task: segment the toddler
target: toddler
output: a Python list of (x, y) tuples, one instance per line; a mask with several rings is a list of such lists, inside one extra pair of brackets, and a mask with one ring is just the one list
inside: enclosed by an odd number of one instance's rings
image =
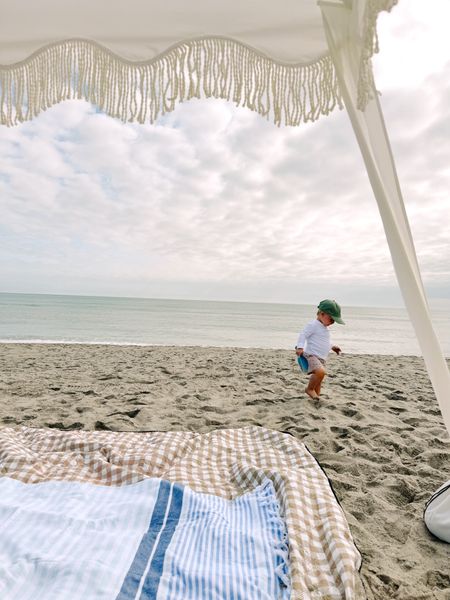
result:
[(334, 300), (327, 299), (320, 302), (318, 306), (317, 318), (308, 323), (298, 336), (297, 344), (295, 348), (297, 356), (304, 355), (308, 362), (308, 374), (310, 374), (310, 379), (305, 391), (311, 398), (318, 398), (320, 394), (321, 384), (326, 374), (325, 367), (326, 360), (331, 348), (336, 354), (340, 354), (341, 350), (338, 346), (331, 345), (328, 327), (334, 323), (345, 324), (341, 317), (341, 309), (338, 303)]

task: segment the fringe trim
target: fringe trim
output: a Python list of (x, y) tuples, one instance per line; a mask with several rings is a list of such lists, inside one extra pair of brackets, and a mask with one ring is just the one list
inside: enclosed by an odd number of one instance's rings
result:
[(380, 12), (385, 11), (390, 12), (394, 6), (398, 3), (398, 0), (367, 0), (364, 19), (365, 25), (364, 32), (365, 32), (363, 45), (361, 55), (359, 76), (357, 94), (357, 106), (360, 110), (364, 110), (369, 102), (374, 96), (374, 84), (371, 60), (373, 55), (379, 52), (379, 46), (376, 26), (378, 17)]
[(225, 38), (200, 38), (180, 43), (148, 62), (132, 62), (123, 59), (97, 43), (82, 39), (72, 39), (49, 45), (41, 49), (22, 62), (0, 67), (0, 124), (11, 126), (32, 119), (42, 111), (62, 101), (70, 99), (85, 99), (107, 114), (126, 122), (153, 123), (162, 115), (175, 109), (176, 104), (193, 98), (221, 98), (257, 112), (278, 125), (296, 126), (302, 122), (315, 121), (322, 115), (329, 114), (336, 106), (343, 107), (333, 63), (329, 54), (312, 63), (304, 65), (289, 65), (276, 62), (237, 41)]
[(273, 483), (270, 479), (266, 479), (266, 481), (261, 485), (260, 489), (266, 505), (273, 536), (273, 548), (275, 572), (278, 578), (280, 586), (286, 590), (282, 597), (290, 597), (291, 587), (289, 549), (288, 533), (285, 521), (282, 519), (280, 506), (276, 498), (276, 492)]

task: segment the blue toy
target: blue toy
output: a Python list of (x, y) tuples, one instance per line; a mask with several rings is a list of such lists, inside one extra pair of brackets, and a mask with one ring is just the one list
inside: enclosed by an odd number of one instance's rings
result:
[(308, 362), (306, 358), (302, 355), (301, 355), (297, 357), (297, 361), (301, 370), (306, 373), (308, 372)]

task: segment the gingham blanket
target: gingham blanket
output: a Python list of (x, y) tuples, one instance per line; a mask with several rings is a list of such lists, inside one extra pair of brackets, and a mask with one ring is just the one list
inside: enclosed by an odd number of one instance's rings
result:
[(303, 444), (290, 435), (257, 427), (228, 430), (219, 430), (204, 434), (189, 432), (165, 432), (133, 433), (70, 431), (22, 428), (0, 428), (0, 462), (2, 474), (28, 484), (49, 481), (77, 481), (109, 486), (120, 486), (136, 483), (147, 478), (157, 478), (187, 486), (195, 492), (213, 495), (223, 499), (233, 500), (263, 484), (267, 479), (272, 482), (281, 514), (287, 529), (289, 552), (289, 571), (292, 600), (358, 600), (362, 597), (359, 577), (360, 555), (354, 544), (344, 515), (321, 468)]

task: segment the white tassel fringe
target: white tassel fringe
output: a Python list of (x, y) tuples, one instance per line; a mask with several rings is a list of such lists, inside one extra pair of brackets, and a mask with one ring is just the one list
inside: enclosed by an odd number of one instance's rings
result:
[(342, 105), (333, 63), (328, 55), (310, 64), (293, 66), (277, 63), (236, 41), (224, 38), (202, 38), (181, 43), (151, 61), (135, 63), (122, 59), (103, 47), (91, 41), (79, 39), (69, 40), (47, 46), (20, 63), (9, 66), (0, 66), (0, 123), (9, 126), (32, 119), (42, 111), (64, 100), (73, 99), (85, 99), (107, 114), (126, 122), (153, 123), (162, 115), (173, 110), (178, 102), (204, 97), (222, 98), (248, 108), (274, 121), (276, 125), (297, 125), (303, 122), (313, 121)]
[(385, 11), (390, 12), (394, 6), (398, 3), (398, 0), (367, 0), (364, 19), (365, 23), (365, 29), (364, 42), (361, 55), (357, 95), (357, 106), (360, 110), (364, 110), (368, 103), (372, 98), (375, 87), (373, 81), (373, 74), (371, 60), (373, 55), (379, 52), (378, 39), (376, 27), (378, 16), (380, 12)]

